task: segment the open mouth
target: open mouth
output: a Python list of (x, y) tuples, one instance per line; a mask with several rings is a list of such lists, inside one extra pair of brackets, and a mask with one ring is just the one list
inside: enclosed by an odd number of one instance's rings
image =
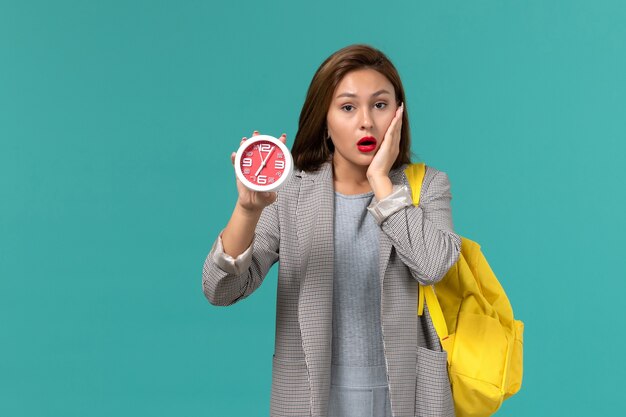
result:
[(375, 138), (370, 136), (368, 137), (364, 137), (359, 140), (357, 144), (357, 147), (360, 151), (365, 153), (373, 151), (376, 147), (377, 142)]

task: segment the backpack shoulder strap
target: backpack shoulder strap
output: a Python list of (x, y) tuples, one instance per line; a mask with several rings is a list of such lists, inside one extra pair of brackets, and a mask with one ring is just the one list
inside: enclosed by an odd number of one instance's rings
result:
[(404, 170), (411, 188), (413, 204), (417, 206), (419, 203), (422, 184), (425, 173), (425, 168), (426, 168), (424, 163), (415, 163), (410, 165)]
[[(441, 307), (435, 294), (433, 286), (424, 286), (419, 284), (418, 305), (418, 316), (423, 315), (424, 306), (425, 302), (428, 306), (432, 321), (439, 337), (444, 338), (448, 336), (448, 330)], [(404, 170), (411, 188), (413, 204), (417, 206), (419, 204), (421, 189), (426, 168), (424, 163), (416, 163), (409, 166)]]

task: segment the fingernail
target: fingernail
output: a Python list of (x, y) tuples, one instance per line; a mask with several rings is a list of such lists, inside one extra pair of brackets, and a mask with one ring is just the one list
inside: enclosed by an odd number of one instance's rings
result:
[(286, 133), (284, 133), (280, 136), (282, 137), (286, 137)]
[(255, 130), (253, 133), (259, 133), (259, 132)]

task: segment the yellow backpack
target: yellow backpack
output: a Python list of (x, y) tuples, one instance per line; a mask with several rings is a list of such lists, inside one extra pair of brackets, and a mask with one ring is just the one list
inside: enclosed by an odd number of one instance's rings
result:
[[(518, 392), (521, 386), (523, 370), (523, 337), (524, 325), (522, 321), (514, 319), (511, 304), (480, 249), (480, 245), (462, 236), (461, 254), (456, 264), (451, 267), (444, 278), (433, 286), (419, 286), (418, 315), (422, 315), (425, 301), (444, 350), (448, 352), (448, 369), (457, 417), (489, 417), (499, 409), (503, 401)], [(411, 186), (414, 205), (418, 205), (425, 168), (423, 163), (409, 165), (405, 172)]]

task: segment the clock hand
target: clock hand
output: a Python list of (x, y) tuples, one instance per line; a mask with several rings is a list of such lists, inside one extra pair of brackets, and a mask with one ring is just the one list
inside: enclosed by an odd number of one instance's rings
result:
[(260, 171), (264, 166), (265, 165), (265, 161), (261, 153), (260, 149), (260, 145), (257, 144), (256, 147), (258, 151), (259, 156), (261, 161), (261, 164), (259, 170), (258, 169), (254, 176), (257, 177)]
[(261, 170), (265, 167), (266, 163), (270, 156), (273, 152), (276, 147), (277, 146), (275, 146), (271, 148), (270, 152), (269, 152), (264, 160), (262, 160), (262, 164), (261, 165), (255, 174), (255, 178), (259, 174)]
[(258, 170), (257, 171), (254, 176), (256, 177), (264, 166), (265, 162), (265, 161), (262, 155), (260, 150), (260, 146), (258, 144), (257, 147), (261, 161), (261, 164)]
[(260, 147), (257, 143), (256, 147), (258, 151), (260, 159), (263, 165), (263, 157), (260, 150)]

